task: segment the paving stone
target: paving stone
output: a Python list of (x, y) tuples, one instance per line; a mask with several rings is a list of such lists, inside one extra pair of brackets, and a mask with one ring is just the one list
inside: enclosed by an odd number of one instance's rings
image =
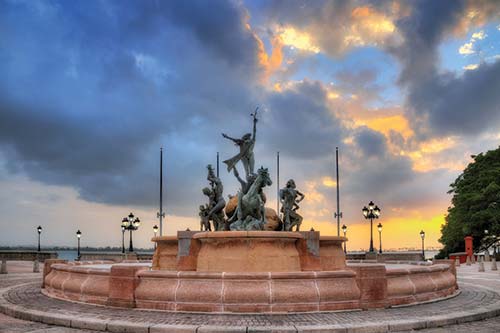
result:
[(236, 327), (220, 326), (202, 326), (198, 328), (197, 333), (246, 333), (247, 331), (247, 327), (245, 326)]
[(107, 327), (107, 326), (106, 322), (102, 320), (98, 320), (90, 318), (74, 318), (76, 319), (71, 319), (71, 321), (70, 325), (72, 328), (83, 329), (93, 330), (100, 331), (105, 331)]
[(195, 325), (165, 325), (160, 324), (152, 326), (151, 326), (149, 330), (149, 333), (196, 333), (199, 326)]
[(140, 323), (135, 324), (127, 321), (118, 321), (114, 322), (109, 322), (106, 327), (107, 331), (117, 333), (149, 333), (149, 326), (144, 324), (138, 324)]
[(283, 326), (277, 327), (278, 326), (274, 326), (270, 327), (248, 327), (247, 332), (248, 333), (290, 333), (297, 332), (297, 330), (294, 326), (292, 327)]

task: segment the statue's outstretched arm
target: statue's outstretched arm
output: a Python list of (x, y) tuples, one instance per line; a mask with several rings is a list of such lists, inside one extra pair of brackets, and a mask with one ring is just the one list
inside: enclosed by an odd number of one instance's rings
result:
[(305, 195), (299, 191), (297, 189), (297, 195), (300, 197), (295, 201), (298, 203), (302, 201), (305, 197)]
[(236, 143), (238, 143), (238, 141), (242, 141), (241, 140), (234, 138), (231, 137), (224, 133), (222, 133), (222, 135), (223, 137), (232, 141)]

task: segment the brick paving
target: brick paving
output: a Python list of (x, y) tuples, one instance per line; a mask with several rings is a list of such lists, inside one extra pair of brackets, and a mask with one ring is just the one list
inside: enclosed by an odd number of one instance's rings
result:
[[(40, 274), (23, 274), (0, 276), (0, 289), (11, 287), (2, 296), (13, 306), (18, 306), (27, 311), (43, 311), (52, 315), (68, 316), (74, 319), (94, 319), (106, 321), (110, 330), (109, 324), (132, 323), (146, 327), (158, 324), (189, 328), (200, 331), (206, 327), (225, 329), (231, 328), (235, 330), (240, 329), (245, 332), (257, 327), (263, 330), (279, 327), (296, 331), (304, 329), (343, 327), (343, 331), (350, 331), (345, 327), (385, 324), (385, 331), (389, 330), (392, 324), (403, 321), (416, 321), (424, 323), (424, 329), (429, 318), (439, 318), (444, 319), (451, 314), (460, 314), (467, 310), (479, 310), (487, 308), (500, 308), (500, 273), (489, 271), (486, 263), (487, 273), (477, 273), (477, 265), (458, 268), (460, 286), (462, 293), (456, 297), (443, 301), (407, 307), (382, 310), (344, 312), (270, 315), (262, 314), (253, 315), (235, 314), (229, 315), (223, 314), (172, 313), (155, 311), (122, 309), (102, 307), (64, 301), (49, 298), (40, 293)], [(3, 316), (0, 320), (0, 332), (53, 332), (84, 333), (95, 332), (53, 327), (39, 323), (27, 322)], [(418, 330), (423, 333), (456, 332), (500, 332), (500, 316), (490, 319), (446, 327)], [(450, 324), (443, 320), (442, 325)], [(383, 327), (373, 327), (379, 329), (384, 331)], [(152, 327), (149, 332), (154, 332)]]

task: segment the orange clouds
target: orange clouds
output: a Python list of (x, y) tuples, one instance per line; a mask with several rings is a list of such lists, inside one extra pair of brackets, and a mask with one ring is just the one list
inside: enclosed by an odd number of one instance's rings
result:
[(272, 50), (271, 55), (268, 55), (265, 50), (262, 40), (256, 36), (259, 44), (259, 48), (258, 55), (259, 62), (262, 67), (264, 71), (263, 82), (267, 82), (272, 74), (279, 69), (283, 61), (283, 54), (282, 52), (283, 42), (280, 36), (278, 35), (271, 40)]
[(410, 128), (408, 120), (403, 114), (397, 114), (395, 115), (385, 116), (364, 120), (359, 119), (354, 122), (358, 126), (366, 126), (372, 129), (382, 133), (383, 133), (387, 138), (391, 130), (395, 131), (399, 133), (406, 139), (414, 134), (413, 130)]

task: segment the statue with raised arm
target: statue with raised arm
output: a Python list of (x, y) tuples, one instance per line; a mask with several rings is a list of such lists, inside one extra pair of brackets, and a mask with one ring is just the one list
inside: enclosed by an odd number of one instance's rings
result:
[(280, 201), (282, 206), (281, 211), (283, 214), (283, 231), (291, 231), (294, 226), (296, 227), (296, 231), (299, 231), (303, 218), (296, 212), (300, 207), (297, 205), (304, 199), (305, 195), (296, 189), (296, 185), (293, 179), (291, 179), (286, 183), (286, 187), (280, 190)]
[(205, 219), (209, 221), (212, 220), (214, 227), (214, 231), (221, 231), (225, 230), (224, 212), (224, 208), (226, 204), (225, 200), (223, 197), (223, 187), (222, 183), (219, 178), (215, 174), (212, 165), (207, 165), (208, 173), (207, 180), (209, 181), (211, 188), (206, 187), (201, 191), (209, 198), (208, 211), (204, 213)]
[(232, 141), (239, 147), (240, 151), (237, 155), (227, 160), (223, 161), (227, 166), (228, 172), (235, 168), (236, 165), (240, 160), (242, 163), (247, 177), (254, 173), (255, 162), (253, 149), (254, 149), (256, 138), (256, 134), (257, 112), (258, 108), (256, 108), (255, 112), (251, 114), (253, 117), (253, 134), (248, 133), (244, 135), (241, 139), (233, 138), (229, 136), (224, 133), (222, 135), (223, 137)]

